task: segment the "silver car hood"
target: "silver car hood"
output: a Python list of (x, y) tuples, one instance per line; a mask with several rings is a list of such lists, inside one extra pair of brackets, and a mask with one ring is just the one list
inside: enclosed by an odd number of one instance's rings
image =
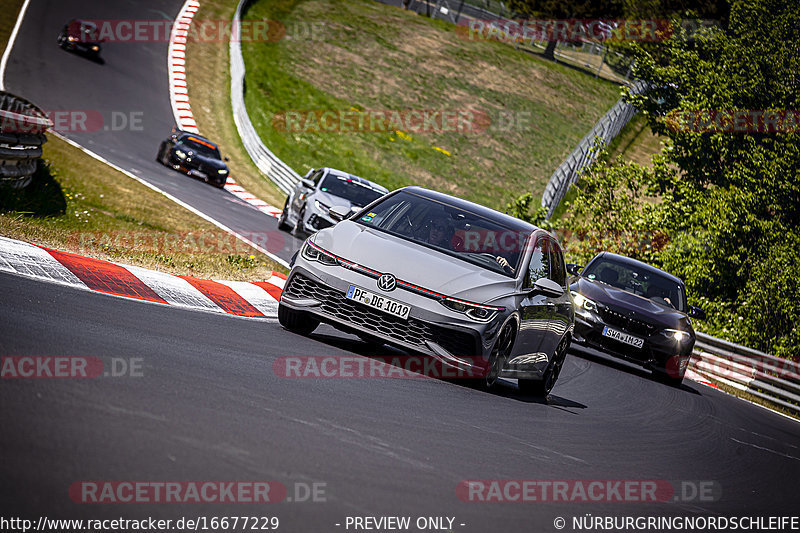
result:
[(499, 274), (407, 240), (375, 230), (349, 220), (345, 220), (332, 227), (316, 233), (312, 238), (314, 243), (336, 255), (382, 273), (390, 273), (399, 279), (442, 294), (479, 303), (487, 303), (514, 292), (517, 283), (515, 279)]

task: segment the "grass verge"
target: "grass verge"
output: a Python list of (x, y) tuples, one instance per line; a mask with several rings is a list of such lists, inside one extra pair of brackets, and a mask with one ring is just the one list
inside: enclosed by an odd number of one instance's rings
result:
[(283, 267), (167, 198), (89, 156), (55, 136), (50, 135), (44, 147), (43, 162), (31, 185), (22, 191), (0, 189), (0, 234), (7, 237), (97, 258), (130, 264), (159, 271), (220, 279), (251, 280), (268, 278), (272, 270), (286, 271)]
[[(247, 69), (246, 101), (250, 117), (265, 144), (301, 174), (311, 167), (330, 166), (358, 174), (392, 188), (416, 183), (498, 208), (527, 191), (539, 196), (551, 174), (582, 137), (619, 97), (619, 86), (519, 51), (501, 42), (469, 41), (452, 25), (368, 0), (263, 0), (252, 5), (244, 17), (246, 21), (279, 21), (285, 30), (283, 38), (266, 42), (253, 40), (242, 43)], [(452, 127), (408, 128), (408, 121), (365, 126), (368, 131), (315, 131), (314, 110), (338, 112), (431, 110), (475, 113), (474, 131), (457, 131)], [(304, 112), (300, 124), (286, 122), (287, 110)], [(359, 130), (359, 126), (346, 126), (342, 129)]]
[[(187, 43), (186, 64), (187, 85), (193, 115), (200, 131), (219, 144), (223, 154), (230, 158), (228, 165), (231, 171), (231, 177), (257, 197), (277, 207), (282, 207), (286, 195), (258, 170), (244, 148), (233, 120), (230, 95), (230, 76), (229, 45), (227, 40), (191, 40)], [(237, 4), (237, 0), (202, 0), (200, 8), (193, 19), (196, 21), (231, 21)]]

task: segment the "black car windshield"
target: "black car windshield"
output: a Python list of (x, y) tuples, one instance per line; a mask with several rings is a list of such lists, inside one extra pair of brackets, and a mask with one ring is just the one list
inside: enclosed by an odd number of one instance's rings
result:
[(592, 262), (580, 275), (592, 280), (597, 280), (630, 293), (645, 297), (663, 306), (670, 307), (682, 311), (686, 310), (684, 290), (682, 286), (671, 279), (648, 269), (640, 269), (632, 265), (605, 258)]
[[(414, 242), (491, 271), (513, 277), (519, 269), (530, 231), (509, 227), (500, 217), (496, 220), (450, 204), (400, 191), (374, 206), (367, 212), (362, 212), (355, 222)], [(498, 257), (504, 258), (512, 269), (504, 268), (498, 261)]]
[(204, 156), (216, 159), (221, 159), (220, 153), (215, 146), (199, 138), (192, 136), (186, 136), (180, 139), (180, 142), (189, 149)]
[(368, 185), (354, 180), (348, 177), (334, 174), (328, 174), (323, 180), (320, 185), (320, 190), (329, 194), (346, 199), (354, 205), (358, 207), (363, 207), (368, 204), (384, 195), (383, 191), (374, 189)]

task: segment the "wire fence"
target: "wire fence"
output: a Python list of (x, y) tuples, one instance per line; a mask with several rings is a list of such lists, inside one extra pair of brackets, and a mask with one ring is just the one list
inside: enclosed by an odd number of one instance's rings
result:
[[(621, 99), (597, 122), (590, 132), (586, 134), (573, 151), (555, 171), (548, 182), (542, 197), (542, 204), (547, 210), (547, 218), (551, 217), (572, 184), (578, 181), (583, 171), (595, 161), (599, 149), (609, 144), (636, 113), (635, 107)], [(633, 93), (641, 93), (646, 87), (646, 82), (638, 81), (630, 88)]]

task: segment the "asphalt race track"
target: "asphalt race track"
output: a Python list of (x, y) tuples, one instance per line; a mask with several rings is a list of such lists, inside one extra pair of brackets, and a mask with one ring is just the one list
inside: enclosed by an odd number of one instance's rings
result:
[[(266, 237), (268, 251), (288, 261), (302, 242), (285, 232), (278, 231), (276, 219), (264, 214), (228, 193), (160, 165), (154, 160), (160, 143), (175, 124), (169, 101), (167, 69), (167, 42), (105, 42), (101, 56), (102, 64), (60, 49), (56, 43), (56, 36), (67, 21), (75, 17), (96, 20), (173, 20), (183, 3), (174, 1), (119, 1), (31, 0), (8, 62), (5, 77), (7, 90), (26, 98), (45, 110), (59, 112), (67, 127), (63, 134), (101, 156), (190, 205), (239, 233)], [(72, 124), (72, 116), (68, 112), (89, 112), (89, 120)], [(227, 92), (227, 73), (220, 73), (220, 83)], [(201, 132), (214, 140), (213, 132)], [(192, 101), (193, 106), (203, 105), (198, 101)]]
[[(547, 401), (520, 395), (513, 380), (496, 390), (488, 393), (458, 380), (373, 378), (367, 379), (281, 378), (274, 363), (287, 356), (397, 356), (392, 348), (371, 348), (356, 338), (322, 326), (309, 339), (284, 331), (276, 322), (196, 312), (82, 291), (0, 272), (0, 356), (63, 356), (99, 358), (107, 371), (127, 366), (122, 375), (87, 379), (0, 379), (0, 517), (173, 519), (222, 516), (279, 517), (281, 531), (355, 531), (345, 527), (347, 517), (386, 516), (451, 517), (453, 531), (556, 531), (554, 519), (564, 517), (571, 532), (573, 516), (776, 516), (797, 514), (797, 481), (800, 477), (800, 423), (688, 380), (680, 389), (655, 382), (645, 371), (590, 354), (570, 354), (556, 388)], [(54, 39), (63, 22), (72, 17), (140, 20), (177, 14), (178, 2), (99, 2), (89, 10), (87, 3), (32, 0), (6, 72), (7, 87), (44, 108), (144, 112), (144, 131), (69, 133), (69, 137), (230, 226), (245, 231), (274, 231), (275, 220), (243, 204), (229, 194), (162, 167), (153, 161), (158, 142), (172, 127), (166, 80), (166, 43), (107, 44), (103, 66), (59, 50)], [(69, 488), (83, 481), (139, 482), (272, 481), (287, 487), (287, 498), (278, 503), (75, 503)], [(648, 481), (671, 485), (675, 495), (664, 502), (562, 500), (490, 503), (461, 500), (456, 488), (464, 480)], [(308, 499), (306, 489), (316, 483), (320, 493)]]
[[(528, 531), (552, 531), (555, 516), (570, 517), (585, 513), (616, 515), (775, 515), (796, 513), (795, 487), (800, 470), (800, 424), (691, 381), (678, 390), (648, 379), (644, 373), (571, 355), (548, 403), (519, 395), (514, 384), (504, 384), (498, 392), (488, 393), (453, 380), (419, 379), (289, 379), (276, 376), (272, 366), (277, 357), (315, 355), (387, 355), (391, 349), (372, 352), (360, 341), (323, 327), (309, 339), (283, 331), (276, 323), (198, 313), (86, 292), (0, 273), (2, 335), (0, 353), (21, 356), (87, 356), (101, 358), (109, 369), (111, 359), (140, 360), (138, 375), (89, 379), (3, 379), (0, 388), (3, 417), (0, 504), (3, 516), (94, 518), (241, 514), (278, 516), (286, 531), (332, 531), (349, 515), (455, 516), (463, 531), (490, 531), (524, 526)], [(296, 484), (324, 483), (325, 501), (258, 505), (236, 504), (75, 504), (67, 494), (72, 483), (87, 480), (266, 480), (282, 482), (292, 493)], [(713, 482), (717, 500), (661, 503), (577, 502), (480, 503), (459, 501), (455, 489), (462, 480), (665, 480), (677, 487), (684, 481)]]

